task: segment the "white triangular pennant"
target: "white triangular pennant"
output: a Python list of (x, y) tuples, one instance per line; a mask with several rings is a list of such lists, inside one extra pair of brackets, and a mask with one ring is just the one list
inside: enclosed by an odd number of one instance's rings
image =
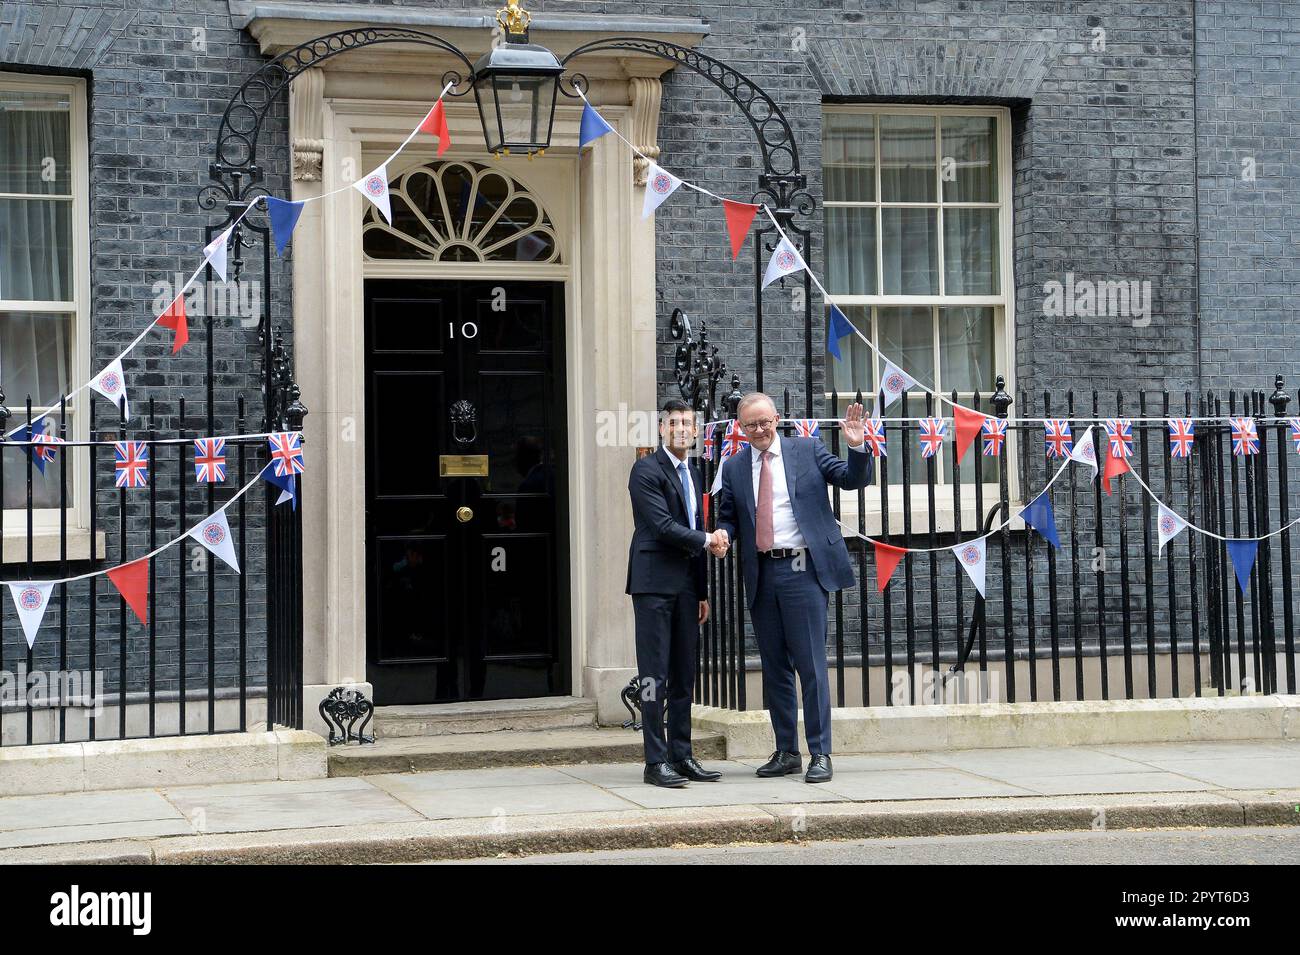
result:
[(642, 217), (647, 218), (682, 184), (681, 180), (651, 162), (648, 170)]
[(763, 288), (792, 273), (805, 269), (806, 265), (799, 252), (786, 238), (782, 238), (772, 255), (767, 266), (762, 285)]
[(378, 167), (366, 176), (351, 185), (377, 207), (386, 221), (391, 225), (391, 216), (389, 194), (389, 187), (385, 164)]
[(959, 563), (966, 572), (976, 587), (981, 596), (985, 596), (985, 572), (986, 542), (984, 538), (957, 545), (951, 548)]
[(1098, 473), (1098, 465), (1096, 453), (1093, 442), (1093, 429), (1090, 425), (1074, 443), (1067, 455), (1070, 460), (1091, 467), (1093, 472), (1092, 479), (1096, 480)]
[(117, 408), (125, 403), (125, 419), (131, 418), (126, 382), (120, 358), (117, 358), (102, 370), (89, 384), (91, 388), (107, 399)]
[(240, 571), (233, 544), (233, 540), (224, 510), (218, 510), (189, 532), (189, 536), (195, 539), (233, 568), (236, 572)]
[(890, 361), (886, 360), (885, 367), (882, 375), (880, 392), (884, 407), (889, 407), (905, 392), (914, 388), (917, 384), (916, 380), (896, 366)]
[(25, 583), (9, 583), (9, 587), (29, 648), (33, 647), (37, 632), (49, 603), (49, 597), (54, 583)]
[(1158, 551), (1162, 554), (1164, 546), (1181, 532), (1187, 525), (1186, 521), (1179, 515), (1161, 503), (1158, 505), (1157, 525), (1159, 544)]
[(227, 267), (227, 243), (233, 230), (233, 226), (220, 233), (210, 244), (203, 249), (204, 260), (210, 264), (223, 283), (226, 281)]

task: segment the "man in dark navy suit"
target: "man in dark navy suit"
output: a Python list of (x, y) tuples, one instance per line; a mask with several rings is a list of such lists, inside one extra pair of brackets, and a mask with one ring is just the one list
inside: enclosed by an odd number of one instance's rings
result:
[[(849, 449), (847, 462), (832, 454), (818, 438), (782, 437), (777, 430), (780, 418), (769, 396), (756, 392), (743, 397), (735, 413), (749, 444), (723, 464), (717, 527), (739, 543), (746, 593), (761, 658), (764, 686), (778, 751), (756, 773), (761, 777), (781, 776), (802, 771), (797, 735), (796, 670), (802, 690), (806, 737), (811, 760), (805, 781), (822, 782), (832, 779), (830, 690), (827, 672), (826, 633), (829, 594), (856, 583), (843, 535), (828, 502), (827, 485), (853, 491), (872, 482), (874, 462), (864, 449), (863, 405), (849, 404), (841, 427)], [(717, 557), (727, 553), (727, 542), (709, 547)]]
[[(660, 413), (661, 448), (635, 462), (628, 481), (635, 526), (630, 548), (626, 592), (632, 596), (635, 617), (636, 653), (641, 689), (643, 733), (646, 763), (643, 779), (650, 784), (676, 788), (690, 781), (717, 781), (722, 774), (706, 769), (694, 759), (691, 748), (691, 706), (700, 626), (708, 619), (706, 565), (708, 548), (723, 541), (719, 534), (703, 531), (701, 474), (687, 456), (695, 442), (697, 429), (694, 413), (684, 401), (670, 398)], [(667, 739), (665, 743), (665, 703), (667, 710)]]

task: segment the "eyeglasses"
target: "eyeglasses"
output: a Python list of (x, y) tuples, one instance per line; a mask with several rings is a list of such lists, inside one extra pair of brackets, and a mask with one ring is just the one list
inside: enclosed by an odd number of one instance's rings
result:
[(775, 419), (771, 418), (765, 418), (746, 423), (742, 422), (742, 428), (747, 432), (767, 431), (773, 427), (775, 423)]

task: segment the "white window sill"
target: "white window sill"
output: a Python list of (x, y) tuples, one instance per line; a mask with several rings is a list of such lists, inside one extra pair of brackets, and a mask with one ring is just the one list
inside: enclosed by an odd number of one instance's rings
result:
[[(46, 528), (36, 526), (32, 532), (32, 559), (35, 564), (60, 561), (60, 533), (58, 527)], [(17, 529), (6, 526), (4, 535), (0, 540), (3, 544), (1, 564), (8, 566), (26, 563), (28, 540), (25, 526)], [(86, 528), (71, 528), (67, 530), (66, 558), (69, 562), (90, 560), (90, 531)], [(96, 556), (101, 559), (106, 556), (106, 537), (102, 531), (97, 531), (95, 536)]]

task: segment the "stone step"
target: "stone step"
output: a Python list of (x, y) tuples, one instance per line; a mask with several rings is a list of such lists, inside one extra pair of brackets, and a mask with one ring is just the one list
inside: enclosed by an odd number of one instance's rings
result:
[[(618, 728), (589, 727), (530, 731), (475, 733), (456, 733), (432, 736), (377, 739), (374, 744), (359, 745), (354, 743), (330, 747), (328, 755), (329, 775), (333, 777), (436, 770), (493, 768), (510, 766), (624, 762), (641, 762), (644, 758), (641, 732)], [(726, 754), (722, 734), (695, 732), (692, 749), (699, 759), (724, 759)]]
[(501, 731), (538, 731), (562, 728), (595, 727), (597, 709), (595, 701), (576, 697), (548, 697), (531, 699), (482, 701), (455, 703), (381, 706), (375, 708), (371, 731), (379, 739), (460, 734), (477, 734)]

